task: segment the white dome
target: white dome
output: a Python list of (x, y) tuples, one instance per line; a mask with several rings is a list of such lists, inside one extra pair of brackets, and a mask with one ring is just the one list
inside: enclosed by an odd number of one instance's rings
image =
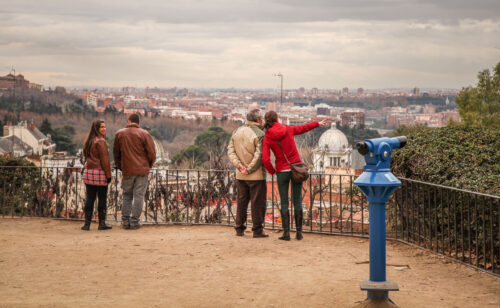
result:
[(318, 148), (323, 151), (334, 152), (345, 152), (348, 148), (348, 141), (346, 136), (339, 130), (335, 126), (335, 124), (332, 124), (332, 127), (321, 135), (318, 144)]
[(155, 138), (151, 136), (153, 140), (155, 148), (156, 158), (155, 164), (156, 163), (160, 164), (166, 162), (168, 163), (169, 161), (168, 152), (165, 151), (160, 141), (159, 141)]

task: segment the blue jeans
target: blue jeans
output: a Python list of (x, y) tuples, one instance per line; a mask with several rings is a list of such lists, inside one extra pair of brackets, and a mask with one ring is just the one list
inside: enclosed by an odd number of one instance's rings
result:
[(122, 212), (122, 221), (129, 221), (133, 223), (139, 222), (142, 211), (144, 200), (144, 198), (148, 184), (148, 175), (140, 175), (136, 176), (124, 176), (122, 180), (123, 199)]

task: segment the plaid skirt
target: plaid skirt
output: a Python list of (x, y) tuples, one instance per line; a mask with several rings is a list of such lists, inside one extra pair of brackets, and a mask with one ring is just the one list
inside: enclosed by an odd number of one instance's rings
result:
[(103, 186), (107, 186), (106, 176), (105, 175), (104, 170), (100, 169), (84, 169), (83, 176), (83, 182), (86, 184), (90, 185)]

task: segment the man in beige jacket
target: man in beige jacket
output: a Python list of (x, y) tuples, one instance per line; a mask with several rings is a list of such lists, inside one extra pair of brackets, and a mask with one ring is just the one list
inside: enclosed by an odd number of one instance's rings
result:
[(247, 122), (233, 132), (228, 148), (228, 156), (231, 162), (236, 168), (236, 176), (238, 193), (237, 210), (235, 230), (237, 236), (243, 236), (246, 225), (248, 204), (251, 200), (251, 210), (253, 226), (252, 229), (254, 238), (269, 237), (263, 231), (266, 208), (266, 199), (267, 195), (266, 176), (265, 170), (262, 163), (262, 142), (265, 134), (262, 130), (262, 117), (259, 109), (253, 109), (247, 113)]

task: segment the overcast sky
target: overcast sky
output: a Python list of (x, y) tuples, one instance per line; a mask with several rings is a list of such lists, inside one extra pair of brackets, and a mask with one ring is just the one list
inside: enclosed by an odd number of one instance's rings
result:
[(475, 84), (477, 72), (494, 66), (500, 59), (500, 0), (374, 0), (370, 1), (348, 0), (140, 0), (0, 0), (0, 75), (7, 74), (11, 66), (32, 82), (53, 86), (107, 86), (228, 88), (276, 88), (280, 80), (272, 74), (280, 72), (284, 75), (284, 88), (312, 87), (338, 89), (343, 87), (372, 89), (397, 87), (454, 88)]

